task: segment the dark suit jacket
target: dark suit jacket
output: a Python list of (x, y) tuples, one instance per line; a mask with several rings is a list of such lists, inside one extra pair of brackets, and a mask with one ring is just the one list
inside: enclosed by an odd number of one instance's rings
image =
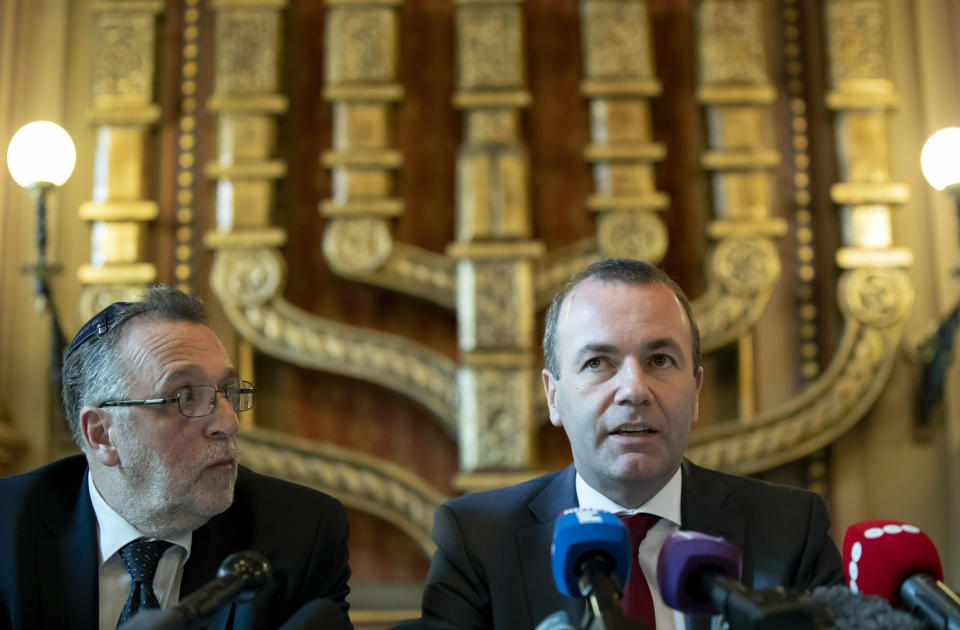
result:
[[(433, 536), (438, 548), (430, 567), (422, 603), (424, 618), (442, 619), (460, 628), (494, 628), (508, 630), (533, 628), (551, 613), (565, 609), (576, 624), (584, 611), (584, 600), (565, 597), (556, 590), (551, 571), (550, 549), (555, 520), (563, 510), (577, 505), (574, 467), (569, 468), (509, 488), (459, 497), (441, 506), (436, 513)], [(743, 550), (743, 583), (754, 588), (781, 586), (809, 589), (819, 585), (843, 583), (841, 557), (828, 533), (829, 519), (824, 501), (814, 493), (706, 470), (684, 460), (682, 467), (681, 519), (683, 528), (723, 537)], [(687, 628), (708, 628), (711, 618), (687, 616)]]
[[(191, 554), (185, 566), (181, 586), (181, 599), (217, 576), (218, 566), (229, 553), (252, 548), (268, 557), (275, 578), (258, 597), (248, 603), (225, 607), (209, 627), (219, 629), (276, 628), (306, 602), (323, 596), (338, 601), (343, 614), (342, 628), (350, 628), (345, 597), (348, 593), (348, 531), (345, 510), (337, 500), (311, 489), (257, 474), (240, 467), (233, 506), (193, 532)], [(89, 497), (86, 459), (81, 455), (61, 460), (29, 473), (0, 480), (0, 628), (33, 629), (98, 628), (98, 555), (97, 522)]]

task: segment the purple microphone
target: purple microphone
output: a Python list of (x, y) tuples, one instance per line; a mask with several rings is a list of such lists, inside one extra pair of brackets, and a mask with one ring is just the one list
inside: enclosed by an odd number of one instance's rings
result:
[(718, 612), (710, 594), (710, 582), (722, 579), (739, 582), (742, 571), (741, 550), (723, 539), (692, 531), (680, 531), (667, 538), (658, 559), (658, 582), (664, 602), (673, 609), (692, 614), (714, 614)]

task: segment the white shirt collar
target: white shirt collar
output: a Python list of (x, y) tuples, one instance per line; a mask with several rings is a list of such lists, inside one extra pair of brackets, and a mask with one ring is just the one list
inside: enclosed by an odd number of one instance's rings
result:
[[(97, 519), (98, 527), (100, 562), (101, 566), (128, 543), (139, 538), (153, 538), (144, 534), (118, 514), (104, 499), (95, 485), (92, 475), (88, 470), (88, 485), (91, 502)], [(189, 558), (192, 542), (192, 531), (178, 537), (164, 539), (186, 550), (185, 558)]]
[(682, 476), (680, 466), (675, 473), (660, 491), (639, 507), (631, 510), (624, 508), (589, 485), (577, 471), (576, 478), (576, 490), (578, 501), (580, 507), (605, 511), (615, 513), (647, 513), (656, 515), (678, 526), (681, 526), (681, 502)]

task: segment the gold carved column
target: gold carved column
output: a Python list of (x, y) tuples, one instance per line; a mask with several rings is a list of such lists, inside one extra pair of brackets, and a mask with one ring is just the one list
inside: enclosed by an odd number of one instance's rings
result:
[(216, 183), (215, 228), (205, 235), (204, 243), (216, 251), (211, 277), (212, 286), (222, 300), (239, 306), (268, 299), (279, 292), (285, 272), (285, 263), (276, 248), (286, 242), (285, 229), (271, 226), (271, 213), (275, 200), (275, 182), (286, 175), (286, 163), (276, 158), (277, 117), (287, 110), (287, 98), (279, 92), (279, 60), (282, 26), (281, 12), (286, 5), (285, 0), (214, 0), (211, 5), (215, 11), (215, 40), (216, 61), (213, 92), (206, 107), (216, 116), (215, 158), (205, 165), (205, 175)]
[(635, 258), (656, 263), (663, 259), (668, 244), (667, 227), (657, 212), (669, 208), (669, 198), (655, 189), (654, 164), (665, 157), (665, 146), (654, 141), (650, 110), (652, 98), (660, 95), (661, 85), (655, 75), (647, 2), (643, 0), (582, 0), (580, 7), (583, 34), (585, 78), (581, 85), (582, 94), (589, 99), (591, 143), (584, 154), (594, 173), (595, 192), (587, 201), (588, 208), (597, 213), (597, 240), (603, 256)]
[(149, 222), (158, 217), (157, 203), (151, 199), (148, 173), (156, 165), (150, 164), (151, 127), (160, 119), (160, 108), (153, 100), (155, 58), (156, 16), (163, 10), (163, 2), (114, 0), (94, 3), (94, 37), (101, 45), (96, 46), (94, 55), (93, 106), (88, 115), (95, 128), (94, 173), (91, 199), (79, 207), (79, 217), (91, 223), (91, 262), (78, 268), (78, 278), (84, 286), (79, 301), (80, 316), (85, 320), (111, 302), (131, 298), (139, 294), (145, 284), (156, 279), (157, 271), (154, 264), (146, 262), (146, 233)]
[[(718, 301), (722, 294), (735, 297), (742, 306), (764, 308), (780, 275), (780, 262), (775, 240), (786, 233), (786, 222), (781, 218), (772, 218), (775, 172), (782, 158), (775, 148), (773, 110), (776, 94), (769, 80), (764, 39), (763, 1), (758, 0), (704, 0), (698, 9), (699, 81), (697, 95), (706, 119), (707, 147), (702, 158), (703, 167), (711, 173), (714, 220), (708, 225), (707, 234), (717, 241), (710, 260), (710, 290), (698, 303), (698, 314), (707, 313), (702, 325), (707, 333), (728, 327), (716, 319), (731, 316), (725, 308), (701, 308), (705, 304)], [(739, 417), (748, 422), (754, 414), (753, 335), (751, 327), (730, 327), (730, 334), (705, 334), (706, 350), (716, 348), (716, 344), (737, 341), (739, 353)], [(756, 322), (756, 317), (734, 318), (729, 321)]]
[(531, 239), (531, 224), (528, 195), (528, 157), (519, 135), (521, 111), (530, 101), (524, 74), (522, 3), (518, 0), (455, 0), (458, 47), (458, 81), (454, 104), (464, 112), (465, 141), (459, 152), (457, 164), (456, 237), (446, 252), (457, 260), (458, 343), (462, 361), (458, 372), (461, 488), (474, 489), (504, 484), (512, 473), (529, 470), (533, 451), (534, 337), (534, 259), (544, 252), (542, 244)]
[(830, 0), (826, 5), (829, 63), (829, 90), (826, 104), (835, 114), (839, 180), (831, 189), (831, 198), (840, 208), (843, 245), (837, 256), (838, 264), (845, 269), (874, 268), (869, 272), (876, 282), (885, 277), (888, 281), (904, 272), (891, 269), (912, 264), (912, 253), (906, 248), (893, 248), (891, 209), (901, 205), (909, 199), (909, 190), (906, 184), (891, 181), (887, 113), (896, 106), (897, 99), (890, 76), (889, 55), (885, 33), (885, 3), (879, 0)]
[(323, 155), (323, 166), (332, 169), (332, 198), (321, 203), (321, 213), (330, 219), (325, 228), (323, 242), (324, 255), (334, 271), (346, 275), (371, 272), (381, 267), (390, 255), (392, 247), (389, 219), (402, 213), (402, 201), (394, 197), (394, 171), (402, 166), (402, 155), (392, 148), (391, 108), (402, 97), (402, 89), (397, 79), (398, 0), (329, 0), (327, 14), (325, 98), (333, 104), (333, 148)]

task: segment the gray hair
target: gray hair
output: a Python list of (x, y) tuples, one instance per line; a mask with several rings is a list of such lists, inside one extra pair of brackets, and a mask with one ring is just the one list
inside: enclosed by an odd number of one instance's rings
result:
[[(149, 287), (139, 301), (112, 305), (117, 309), (103, 326), (104, 330), (101, 335), (87, 336), (78, 341), (80, 333), (66, 352), (61, 377), (61, 393), (66, 422), (75, 442), (83, 449), (84, 443), (80, 425), (80, 411), (84, 406), (97, 404), (113, 398), (126, 398), (129, 394), (129, 378), (122, 361), (117, 355), (117, 348), (127, 323), (136, 318), (171, 321), (182, 321), (207, 324), (206, 311), (201, 300), (175, 289), (160, 285)], [(94, 317), (92, 321), (100, 317), (102, 313)]]
[(670, 289), (681, 304), (688, 320), (692, 339), (693, 369), (695, 375), (701, 365), (700, 333), (693, 314), (692, 306), (680, 287), (663, 271), (650, 263), (636, 260), (611, 258), (594, 263), (571, 278), (555, 296), (546, 314), (543, 344), (545, 367), (555, 378), (559, 379), (561, 370), (557, 347), (557, 324), (562, 303), (572, 290), (585, 280), (592, 279), (602, 282), (619, 282), (628, 284), (647, 285), (660, 284)]

